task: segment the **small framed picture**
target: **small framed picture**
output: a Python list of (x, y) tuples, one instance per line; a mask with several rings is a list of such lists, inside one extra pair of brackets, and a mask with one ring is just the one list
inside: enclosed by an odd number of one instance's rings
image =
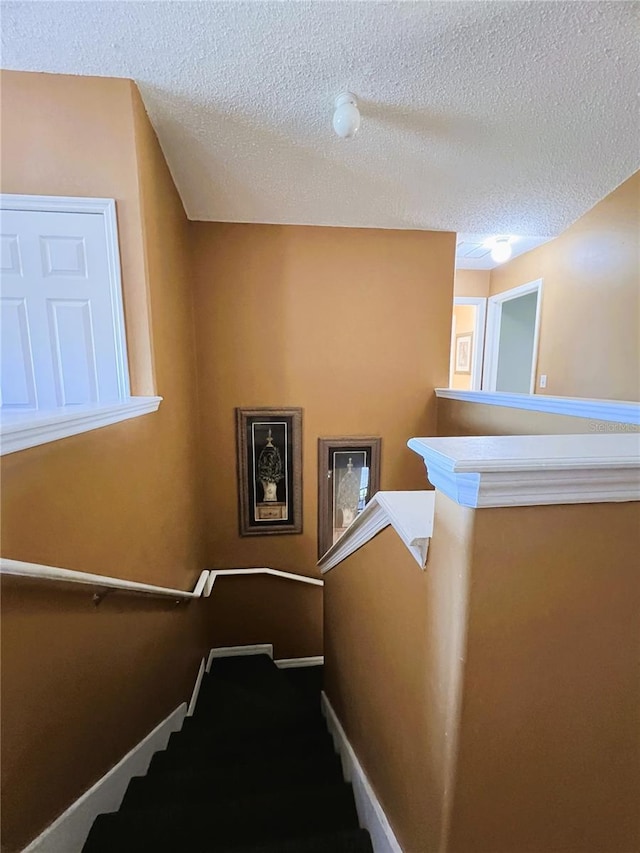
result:
[(239, 530), (241, 536), (302, 533), (302, 408), (258, 408), (254, 409), (236, 408), (239, 515)]
[(361, 437), (319, 438), (318, 443), (318, 559), (322, 557), (331, 546), (336, 543), (350, 525), (362, 511), (367, 503), (380, 487), (380, 471), (381, 437)]
[(455, 353), (455, 373), (467, 374), (471, 373), (473, 334), (472, 332), (456, 334)]

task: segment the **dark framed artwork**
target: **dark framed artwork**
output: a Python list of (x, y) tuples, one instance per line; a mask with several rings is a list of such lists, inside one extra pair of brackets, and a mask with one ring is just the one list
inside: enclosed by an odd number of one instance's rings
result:
[(338, 541), (348, 527), (362, 511), (365, 505), (380, 488), (380, 471), (381, 437), (351, 437), (319, 438), (318, 443), (318, 559), (322, 557), (330, 547)]
[(240, 536), (275, 534), (293, 534), (302, 532), (302, 408), (258, 408), (254, 409), (236, 408), (239, 512)]

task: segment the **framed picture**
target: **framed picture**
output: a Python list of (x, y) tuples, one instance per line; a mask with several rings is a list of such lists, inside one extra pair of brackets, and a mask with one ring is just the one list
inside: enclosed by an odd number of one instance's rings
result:
[(240, 536), (275, 534), (293, 534), (302, 532), (302, 408), (258, 408), (254, 409), (236, 408), (239, 515)]
[(318, 439), (318, 559), (322, 557), (330, 547), (338, 541), (348, 527), (362, 511), (369, 500), (380, 489), (380, 471), (381, 437), (336, 437)]
[(471, 373), (472, 348), (473, 342), (473, 332), (456, 334), (455, 357), (455, 373), (467, 374)]

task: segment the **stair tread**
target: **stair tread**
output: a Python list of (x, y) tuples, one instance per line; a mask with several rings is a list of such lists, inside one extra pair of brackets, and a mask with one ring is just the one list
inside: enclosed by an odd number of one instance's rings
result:
[[(252, 751), (240, 750), (236, 762), (243, 764), (255, 764), (274, 763), (281, 759), (287, 759), (296, 755), (312, 756), (331, 755), (335, 752), (330, 737), (316, 736), (297, 743), (293, 742), (287, 745), (269, 742), (265, 742)], [(220, 754), (201, 748), (195, 743), (184, 747), (174, 746), (170, 749), (156, 752), (153, 756), (147, 772), (150, 776), (161, 770), (172, 769), (189, 766), (200, 769), (212, 766), (222, 767), (234, 763), (233, 755), (224, 753)]]
[(159, 773), (131, 779), (120, 808), (136, 808), (142, 802), (187, 802), (233, 795), (238, 797), (243, 793), (249, 795), (256, 793), (267, 787), (271, 792), (293, 786), (307, 790), (321, 784), (342, 782), (342, 772), (340, 758), (334, 754), (330, 756), (321, 755), (312, 760), (294, 759), (288, 762), (279, 762), (275, 765), (267, 763), (255, 766), (249, 765), (223, 769), (218, 772), (199, 773), (188, 770)]
[(223, 853), (265, 853), (374, 853), (369, 833), (363, 829), (357, 829), (313, 836), (314, 837), (297, 838), (265, 845), (238, 848), (238, 847), (229, 848)]
[(285, 800), (279, 792), (269, 792), (255, 797), (208, 802), (206, 810), (200, 806), (165, 805), (160, 808), (141, 809), (100, 815), (94, 823), (82, 853), (100, 853), (117, 849), (120, 853), (149, 848), (160, 852), (187, 849), (191, 851), (214, 850), (212, 835), (222, 850), (231, 845), (249, 847), (293, 838), (307, 834), (313, 835), (330, 830), (356, 829), (358, 824), (351, 786), (345, 783), (338, 783), (317, 791), (312, 799), (307, 796), (306, 791), (288, 791)]
[(118, 812), (98, 816), (91, 829), (82, 853), (175, 853), (182, 850), (192, 853), (373, 853), (369, 833), (359, 828), (352, 787), (342, 779), (341, 763), (319, 711), (322, 672), (316, 671), (279, 670), (266, 654), (213, 659), (210, 673), (203, 678), (194, 716), (185, 719), (182, 731), (172, 734), (166, 749), (155, 753), (145, 776), (132, 778)]

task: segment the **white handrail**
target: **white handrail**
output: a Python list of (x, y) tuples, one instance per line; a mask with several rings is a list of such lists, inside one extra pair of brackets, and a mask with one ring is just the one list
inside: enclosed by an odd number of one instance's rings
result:
[(203, 570), (192, 592), (95, 574), (4, 558), (0, 558), (0, 575), (4, 575), (27, 578), (77, 584), (94, 588), (103, 591), (115, 590), (171, 598), (177, 600), (187, 600), (210, 596), (217, 576), (252, 574), (266, 574), (306, 583), (323, 586), (323, 581), (295, 574), (267, 568), (259, 568), (220, 570)]
[(324, 581), (317, 579), (273, 569), (264, 567), (260, 568), (235, 569), (223, 570), (209, 569), (209, 577), (206, 583), (206, 590), (205, 595), (209, 596), (217, 577), (222, 576), (227, 576), (257, 574), (263, 574), (293, 580), (311, 585), (324, 586)]

